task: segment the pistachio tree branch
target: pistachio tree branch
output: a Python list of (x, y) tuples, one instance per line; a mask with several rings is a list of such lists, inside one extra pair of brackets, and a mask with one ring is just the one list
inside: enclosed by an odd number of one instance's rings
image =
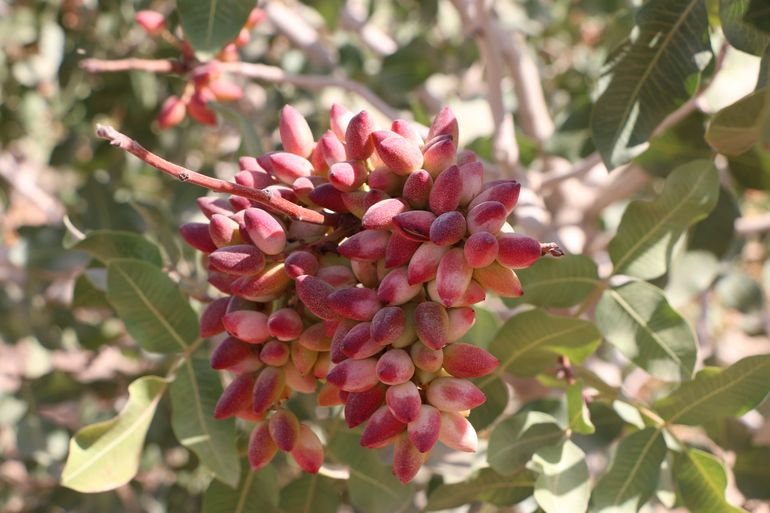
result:
[(189, 71), (188, 67), (180, 61), (168, 59), (148, 59), (132, 58), (112, 60), (106, 60), (90, 58), (80, 62), (80, 67), (90, 73), (123, 72), (133, 70), (145, 71), (155, 73), (172, 73), (181, 74)]
[(320, 212), (302, 207), (266, 190), (247, 187), (201, 174), (168, 161), (146, 149), (134, 140), (110, 126), (102, 125), (97, 125), (96, 135), (125, 151), (132, 154), (158, 170), (183, 182), (188, 182), (216, 192), (231, 194), (252, 200), (264, 206), (273, 211), (284, 214), (293, 219), (310, 223), (334, 225), (338, 221), (336, 216), (326, 215)]

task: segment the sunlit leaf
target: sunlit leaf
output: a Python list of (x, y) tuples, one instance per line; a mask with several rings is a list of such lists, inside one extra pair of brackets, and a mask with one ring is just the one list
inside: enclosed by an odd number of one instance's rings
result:
[(490, 436), (487, 459), (493, 469), (502, 474), (511, 474), (519, 470), (526, 464), (537, 450), (543, 447), (557, 444), (562, 440), (565, 434), (564, 430), (551, 415), (536, 411), (528, 411), (509, 417), (496, 425)]
[(745, 511), (727, 503), (725, 497), (725, 490), (727, 483), (726, 473), (720, 462), (713, 456), (705, 452), (695, 449), (689, 449), (684, 452), (676, 454), (674, 461), (673, 473), (679, 498), (692, 513), (737, 513)]
[(579, 447), (569, 440), (565, 441), (557, 446), (547, 446), (540, 449), (534, 454), (528, 467), (539, 474), (535, 482), (534, 497), (538, 505), (547, 513), (562, 513), (566, 511), (573, 513), (581, 513), (586, 511), (590, 495), (590, 478), (585, 454)]
[(719, 152), (731, 156), (737, 156), (747, 151), (761, 139), (770, 109), (770, 88), (766, 87), (746, 96), (719, 111), (712, 119), (706, 133), (706, 141)]
[(159, 401), (167, 386), (167, 382), (158, 376), (145, 376), (133, 382), (128, 388), (129, 399), (122, 411), (114, 418), (107, 421), (85, 427), (76, 433), (70, 442), (70, 452), (61, 476), (61, 485), (82, 492), (92, 493), (115, 489), (131, 480), (136, 474), (145, 437)]
[(674, 424), (701, 425), (713, 419), (728, 416), (739, 416), (757, 406), (770, 392), (770, 355), (758, 355), (745, 358), (725, 369), (707, 368), (699, 372), (693, 380), (683, 384), (671, 394), (655, 403), (655, 410), (668, 422)]
[(662, 290), (645, 282), (630, 282), (623, 285), (606, 290), (603, 294), (596, 308), (596, 319), (597, 325), (609, 342), (616, 346), (623, 354), (649, 373), (661, 379), (677, 381), (690, 378), (693, 372), (697, 354), (697, 342), (693, 330), (684, 318), (668, 304)]
[(654, 279), (665, 273), (675, 244), (690, 225), (707, 216), (717, 203), (719, 192), (718, 172), (711, 161), (699, 160), (683, 165), (672, 172), (667, 179), (662, 194), (654, 201), (637, 200), (630, 203), (624, 213), (615, 237), (610, 241), (608, 248), (614, 267), (614, 274), (625, 274), (644, 279)]
[(589, 295), (599, 282), (596, 265), (591, 258), (581, 255), (567, 255), (558, 259), (546, 258), (541, 259), (529, 268), (516, 271), (526, 294), (519, 299), (505, 301), (510, 304), (528, 303), (540, 306), (556, 307), (561, 308), (572, 306), (581, 302)]
[(565, 395), (568, 423), (573, 432), (583, 434), (590, 434), (595, 432), (595, 427), (592, 422), (588, 408), (583, 396), (583, 383), (579, 381), (568, 386)]
[(661, 429), (650, 427), (631, 434), (622, 440), (615, 453), (611, 466), (598, 482), (593, 492), (592, 499), (593, 510), (597, 513), (636, 513), (654, 493), (658, 483), (661, 465), (665, 457), (667, 449)]

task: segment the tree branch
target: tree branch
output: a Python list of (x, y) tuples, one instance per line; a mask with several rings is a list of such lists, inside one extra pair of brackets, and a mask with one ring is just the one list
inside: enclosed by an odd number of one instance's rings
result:
[(220, 70), (248, 77), (259, 81), (276, 84), (290, 84), (301, 88), (313, 90), (331, 87), (337, 87), (357, 95), (365, 100), (389, 118), (395, 119), (403, 116), (398, 111), (389, 105), (372, 91), (361, 84), (344, 77), (338, 77), (323, 75), (297, 75), (286, 72), (278, 67), (255, 63), (234, 62), (224, 63), (220, 63)]
[(182, 74), (189, 71), (188, 67), (182, 62), (175, 60), (151, 59), (143, 59), (133, 58), (114, 60), (106, 60), (90, 58), (80, 62), (80, 67), (90, 73), (123, 72), (133, 70), (145, 71), (155, 73), (171, 73)]
[(207, 176), (170, 162), (147, 150), (134, 140), (110, 126), (97, 125), (96, 135), (125, 151), (130, 153), (164, 173), (183, 182), (188, 182), (216, 192), (231, 194), (252, 200), (274, 211), (284, 214), (293, 219), (310, 223), (319, 224), (335, 225), (338, 219), (336, 216), (326, 215), (320, 212), (302, 207), (266, 190), (251, 188)]

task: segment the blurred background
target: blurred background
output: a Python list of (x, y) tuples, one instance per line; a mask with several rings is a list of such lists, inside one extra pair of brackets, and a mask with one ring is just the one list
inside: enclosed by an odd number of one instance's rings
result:
[[(185, 77), (136, 69), (110, 73), (81, 67), (83, 59), (178, 58), (179, 50), (162, 38), (152, 38), (133, 20), (137, 10), (151, 8), (167, 14), (171, 29), (177, 24), (174, 2), (69, 0), (0, 2), (0, 407), (0, 510), (6, 512), (197, 511), (209, 478), (171, 432), (167, 400), (163, 401), (150, 429), (137, 480), (114, 491), (84, 495), (57, 485), (70, 436), (83, 425), (110, 418), (121, 405), (129, 382), (163, 364), (135, 346), (108, 305), (98, 283), (105, 278), (86, 253), (65, 249), (82, 234), (101, 229), (136, 231), (161, 245), (167, 269), (194, 298), (206, 280), (191, 251), (180, 243), (176, 228), (195, 215), (195, 200), (203, 191), (170, 179), (94, 137), (95, 123), (109, 123), (167, 159), (227, 179), (237, 171), (237, 157), (277, 149), (278, 110), (290, 102), (306, 115), (317, 136), (325, 130), (329, 106), (338, 101), (354, 111), (366, 107), (379, 119), (406, 116), (426, 125), (444, 104), (451, 106), (460, 122), (460, 146), (474, 150), (490, 164), (490, 178), (514, 177), (528, 186), (517, 213), (523, 230), (545, 240), (558, 240), (570, 253), (587, 253), (605, 270), (609, 264), (605, 248), (629, 199), (659, 193), (662, 179), (676, 164), (713, 153), (704, 140), (705, 117), (753, 90), (761, 59), (726, 46), (720, 33), (713, 34), (712, 45), (718, 55), (707, 90), (636, 159), (609, 174), (591, 142), (589, 126), (592, 98), (606, 58), (633, 26), (632, 0), (494, 1), (494, 16), (473, 18), (473, 2), (389, 0), (268, 1), (261, 5), (265, 15), (238, 51), (243, 62), (265, 64), (258, 77), (230, 74), (245, 94), (238, 101), (212, 104), (219, 124), (207, 127), (187, 118), (175, 127), (161, 131), (156, 119), (166, 97), (184, 94)], [(770, 204), (770, 164), (757, 155), (721, 167), (723, 183), (717, 209), (691, 232), (688, 261), (676, 260), (670, 273), (658, 283), (697, 329), (703, 359), (723, 365), (770, 349), (766, 300), (770, 282), (766, 213)], [(763, 412), (719, 426), (727, 446), (741, 440), (770, 444), (767, 404)], [(596, 363), (604, 379), (644, 398), (648, 378), (621, 366)], [(754, 511), (770, 511), (757, 500)]]

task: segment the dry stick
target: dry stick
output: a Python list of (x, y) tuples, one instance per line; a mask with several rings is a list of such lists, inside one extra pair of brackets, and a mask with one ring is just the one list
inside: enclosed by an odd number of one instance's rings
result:
[(742, 217), (735, 220), (735, 230), (739, 235), (744, 236), (758, 235), (762, 233), (770, 231), (770, 213), (766, 213), (755, 216)]
[(515, 131), (512, 114), (506, 111), (503, 99), (502, 81), (504, 77), (502, 70), (504, 65), (501, 51), (492, 28), (491, 19), (491, 14), (488, 7), (481, 2), (476, 2), (476, 11), (477, 29), (474, 35), (479, 49), (484, 61), (488, 94), (488, 100), (494, 124), (494, 130), (492, 140), (492, 150), (496, 162), (503, 167), (508, 176), (514, 176), (517, 170), (519, 155), (519, 150), (515, 135)]
[[(261, 64), (237, 62), (219, 62), (219, 69), (230, 73), (237, 74), (260, 81), (275, 84), (288, 84), (307, 89), (315, 90), (330, 87), (336, 87), (357, 95), (362, 98), (390, 119), (402, 117), (399, 111), (389, 105), (372, 91), (361, 84), (344, 77), (339, 77), (319, 75), (296, 75), (288, 73), (278, 67)], [(190, 71), (181, 62), (170, 60), (130, 59), (116, 60), (86, 59), (79, 65), (85, 70), (91, 73), (118, 72), (137, 70), (158, 73), (183, 73)]]
[(216, 192), (231, 194), (252, 200), (273, 210), (284, 214), (295, 220), (316, 224), (334, 225), (337, 221), (337, 216), (326, 215), (322, 213), (302, 207), (277, 195), (266, 190), (252, 188), (210, 177), (170, 162), (147, 150), (134, 140), (110, 126), (97, 125), (96, 135), (110, 142), (110, 144), (130, 153), (164, 173), (169, 175), (183, 182), (188, 182)]
[(521, 33), (504, 29), (496, 19), (490, 23), (495, 36), (500, 43), (514, 86), (517, 102), (517, 115), (521, 122), (523, 131), (535, 139), (540, 145), (553, 135), (554, 124), (544, 97), (542, 82), (538, 68), (526, 48), (525, 39)]
[(91, 58), (80, 61), (80, 67), (90, 73), (123, 72), (133, 70), (138, 70), (156, 73), (184, 73), (189, 70), (182, 62), (174, 60), (150, 59), (143, 59), (133, 58), (114, 60), (104, 60)]
[(297, 75), (286, 72), (278, 67), (255, 63), (232, 62), (220, 64), (220, 70), (248, 77), (259, 81), (276, 84), (290, 84), (301, 88), (313, 90), (331, 87), (336, 87), (358, 95), (384, 114), (387, 118), (394, 119), (402, 117), (398, 110), (393, 108), (368, 88), (359, 83), (343, 77), (339, 77), (320, 75)]

